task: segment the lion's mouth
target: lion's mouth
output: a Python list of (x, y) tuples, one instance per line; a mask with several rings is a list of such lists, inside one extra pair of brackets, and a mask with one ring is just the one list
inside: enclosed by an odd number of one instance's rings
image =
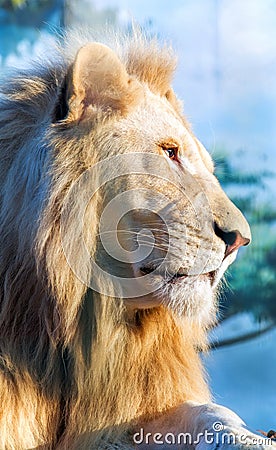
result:
[(209, 283), (212, 289), (216, 289), (225, 272), (229, 266), (235, 260), (238, 251), (236, 250), (226, 257), (223, 260), (219, 267), (211, 271), (207, 272), (203, 272), (196, 275), (188, 275), (183, 268), (179, 268), (177, 272), (173, 273), (167, 270), (161, 272), (158, 267), (150, 263), (141, 267), (140, 268), (140, 273), (143, 277), (143, 275), (151, 274), (162, 278), (162, 284), (171, 285), (182, 284), (180, 283), (192, 284), (198, 280), (200, 280)]
[(218, 273), (218, 269), (209, 272), (203, 273), (201, 273), (197, 275), (189, 275), (183, 272), (183, 269), (179, 269), (176, 273), (172, 274), (165, 273), (159, 272), (157, 268), (151, 265), (141, 266), (140, 271), (142, 275), (147, 275), (153, 273), (154, 271), (156, 275), (162, 276), (162, 277), (166, 283), (171, 284), (181, 283), (182, 281), (186, 281), (190, 280), (192, 281), (197, 278), (205, 278), (205, 279), (210, 281), (211, 286), (213, 286), (216, 282)]
[(194, 278), (202, 278), (209, 279), (211, 283), (211, 285), (213, 284), (216, 278), (217, 269), (213, 271), (205, 273), (202, 273), (198, 275), (194, 275), (192, 276), (178, 272), (172, 277), (170, 279), (168, 282), (171, 283), (177, 283), (182, 281), (182, 280)]

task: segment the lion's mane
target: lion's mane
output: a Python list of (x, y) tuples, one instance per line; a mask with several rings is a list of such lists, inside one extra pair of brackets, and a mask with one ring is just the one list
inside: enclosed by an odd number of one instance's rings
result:
[[(187, 400), (207, 401), (209, 397), (196, 348), (203, 345), (205, 333), (187, 318), (178, 318), (165, 307), (136, 311), (131, 317), (120, 298), (108, 298), (89, 289), (76, 277), (67, 263), (62, 248), (60, 234), (61, 209), (66, 193), (74, 182), (93, 161), (88, 159), (89, 135), (54, 121), (65, 75), (72, 60), (59, 55), (54, 63), (41, 64), (31, 72), (18, 74), (5, 84), (1, 94), (0, 121), (1, 172), (0, 261), (1, 296), (0, 301), (0, 448), (7, 450), (20, 450), (38, 447), (68, 449), (107, 448), (108, 442), (122, 442), (138, 420), (146, 420)], [(168, 49), (160, 49), (155, 42), (147, 43), (140, 37), (120, 46), (117, 41), (117, 49), (129, 73), (147, 84), (153, 92), (167, 92), (176, 61)], [(92, 244), (95, 239), (98, 222), (99, 200), (95, 199), (96, 204), (92, 205), (89, 227)], [(76, 214), (75, 223), (68, 224), (68, 238), (73, 244), (78, 231)], [(100, 156), (100, 148), (95, 148), (94, 157), (96, 162)]]

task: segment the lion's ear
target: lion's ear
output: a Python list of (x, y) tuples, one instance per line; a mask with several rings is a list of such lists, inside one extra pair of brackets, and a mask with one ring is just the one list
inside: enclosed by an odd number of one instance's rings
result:
[(80, 121), (90, 110), (100, 109), (108, 112), (117, 111), (126, 112), (127, 108), (135, 99), (137, 95), (138, 83), (129, 76), (124, 66), (117, 56), (111, 49), (104, 45), (99, 43), (89, 43), (80, 49), (77, 54), (75, 60), (68, 73), (66, 81), (67, 86), (66, 90), (67, 103), (69, 111), (69, 118)]

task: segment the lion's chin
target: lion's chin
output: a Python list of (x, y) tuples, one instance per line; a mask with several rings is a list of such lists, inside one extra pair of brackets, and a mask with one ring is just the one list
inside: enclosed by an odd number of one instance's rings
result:
[(237, 252), (235, 252), (224, 259), (220, 267), (213, 271), (204, 274), (189, 276), (178, 273), (170, 279), (165, 281), (163, 285), (163, 289), (159, 291), (159, 295), (162, 296), (162, 303), (181, 316), (185, 316), (190, 317), (208, 327), (213, 324), (216, 319), (218, 286), (227, 268), (236, 258)]
[(175, 277), (165, 283), (160, 295), (162, 296), (162, 303), (179, 315), (189, 317), (201, 322), (203, 321), (207, 324), (213, 321), (213, 317), (215, 313), (215, 290), (213, 286), (214, 278), (215, 274), (210, 273), (195, 276)]
[[(217, 303), (217, 293), (219, 290), (219, 285), (224, 273), (228, 267), (236, 258), (237, 252), (234, 252), (223, 260), (220, 267), (212, 271), (195, 275), (189, 275), (185, 274), (180, 270), (176, 273), (170, 276), (167, 274), (155, 271), (152, 266), (143, 267), (139, 269), (140, 273), (138, 278), (143, 284), (143, 279), (147, 278), (147, 282), (151, 288), (151, 293), (141, 297), (126, 300), (126, 305), (131, 309), (144, 309), (156, 307), (162, 305), (168, 308), (180, 317), (189, 317), (195, 321), (199, 322), (204, 326), (208, 327), (214, 323), (216, 319)], [(141, 275), (147, 275), (147, 277)]]
[(162, 305), (169, 309), (175, 314), (180, 317), (188, 317), (207, 326), (213, 323), (216, 312), (216, 288), (214, 287), (215, 277), (215, 271), (209, 273), (192, 276), (174, 276), (169, 278), (158, 274), (150, 274), (152, 290), (150, 294), (138, 298), (126, 299), (125, 303), (129, 309), (145, 309), (157, 307)]

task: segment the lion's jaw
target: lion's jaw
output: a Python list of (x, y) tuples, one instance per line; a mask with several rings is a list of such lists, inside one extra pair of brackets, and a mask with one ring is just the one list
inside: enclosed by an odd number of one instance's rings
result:
[[(184, 316), (189, 317), (194, 321), (204, 324), (205, 327), (212, 325), (216, 319), (217, 299), (223, 277), (226, 270), (234, 261), (237, 255), (237, 250), (223, 260), (219, 268), (211, 272), (204, 273), (197, 275), (182, 275), (180, 272), (170, 276), (166, 273), (153, 274), (147, 282), (152, 288), (153, 292), (145, 297), (138, 299), (129, 299), (125, 301), (129, 307), (134, 307), (144, 308), (153, 307), (161, 304), (167, 307), (173, 311), (179, 316)], [(134, 270), (138, 278), (141, 276), (141, 269)]]
[(211, 272), (203, 273), (198, 275), (184, 276), (177, 274), (172, 279), (164, 280), (164, 284), (159, 294), (162, 299), (162, 303), (167, 305), (180, 316), (185, 315), (196, 321), (201, 322), (206, 326), (212, 325), (216, 318), (217, 296), (220, 290), (220, 286), (225, 272), (234, 261), (237, 255), (237, 250), (224, 259), (218, 269)]

